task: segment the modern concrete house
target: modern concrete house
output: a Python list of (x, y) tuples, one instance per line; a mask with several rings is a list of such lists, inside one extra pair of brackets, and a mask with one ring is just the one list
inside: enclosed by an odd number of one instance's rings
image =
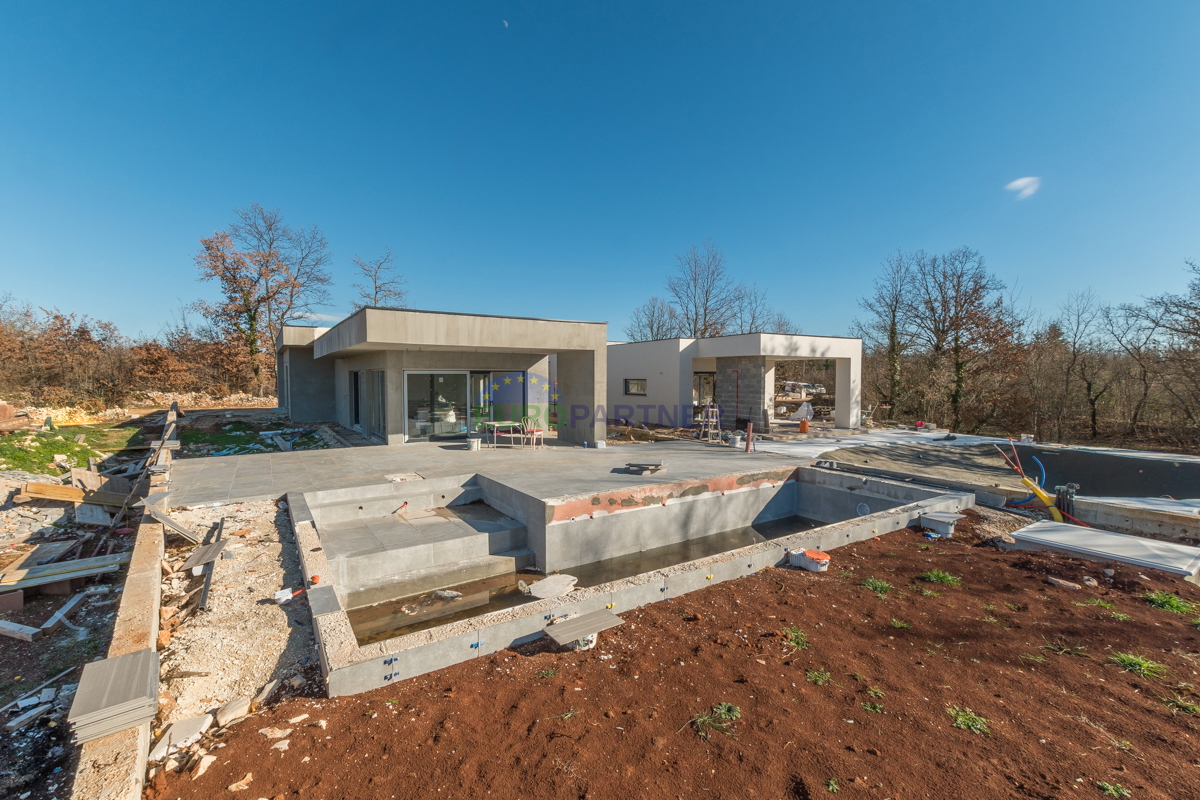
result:
[(523, 416), (537, 417), (542, 428), (557, 422), (559, 440), (577, 443), (604, 443), (606, 433), (603, 400), (606, 384), (606, 323), (568, 321), (365, 307), (330, 328), (284, 326), (276, 344), (279, 405), (297, 422), (335, 421), (384, 445), (460, 439), (484, 430), (486, 421), (520, 421)]
[(837, 427), (856, 428), (860, 426), (862, 342), (856, 338), (756, 333), (699, 339), (680, 338), (608, 345), (608, 417), (669, 426), (689, 426), (697, 408), (714, 402), (722, 408), (722, 427), (733, 428), (738, 420), (752, 422), (757, 432), (770, 432), (775, 383), (775, 364), (789, 360), (836, 360), (835, 423)]

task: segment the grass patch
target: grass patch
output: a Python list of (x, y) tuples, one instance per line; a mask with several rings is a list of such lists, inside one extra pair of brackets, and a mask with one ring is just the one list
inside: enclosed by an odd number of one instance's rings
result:
[(1087, 657), (1086, 646), (1078, 644), (1074, 645), (1070, 645), (1061, 640), (1049, 642), (1040, 646), (1039, 648), (1058, 655), (1082, 657)]
[(1197, 613), (1198, 609), (1195, 604), (1191, 603), (1172, 593), (1165, 591), (1151, 591), (1142, 595), (1143, 599), (1151, 606), (1174, 613), (1189, 614)]
[(814, 670), (810, 669), (806, 671), (806, 680), (819, 686), (823, 686), (831, 680), (831, 673), (824, 670)]
[(1109, 657), (1109, 661), (1120, 667), (1123, 671), (1132, 673), (1146, 679), (1161, 679), (1167, 675), (1165, 665), (1140, 655), (1127, 653), (1118, 653)]
[(886, 596), (887, 592), (891, 591), (894, 587), (888, 582), (884, 580), (876, 578), (867, 578), (860, 585), (875, 593), (881, 599)]
[(960, 728), (979, 735), (989, 735), (990, 731), (986, 718), (977, 715), (968, 708), (956, 707), (947, 708), (947, 712), (954, 720), (952, 727)]
[(805, 650), (811, 647), (807, 633), (796, 627), (788, 627), (783, 630), (785, 640), (787, 644), (798, 650)]
[(920, 593), (922, 596), (931, 597), (940, 597), (941, 593), (935, 590), (929, 589), (921, 589)]
[(898, 629), (911, 629), (913, 625), (897, 618), (891, 618), (890, 623), (891, 627)]
[(951, 586), (961, 586), (962, 579), (949, 573), (939, 569), (932, 569), (918, 576), (919, 579), (930, 583), (938, 583)]
[(1130, 791), (1119, 784), (1111, 784), (1101, 781), (1097, 783), (1097, 787), (1102, 790), (1103, 794), (1107, 797), (1118, 798), (1127, 798), (1132, 796)]
[(684, 727), (693, 726), (704, 739), (709, 740), (712, 731), (733, 737), (732, 726), (733, 722), (741, 718), (741, 712), (738, 706), (728, 703), (720, 703), (712, 707), (710, 712), (693, 717)]
[(1114, 611), (1110, 613), (1111, 618), (1118, 621), (1128, 621), (1132, 620), (1132, 616), (1128, 615)]
[(826, 781), (825, 786), (827, 792), (832, 793), (836, 793), (840, 791), (840, 787), (836, 778), (831, 778)]
[(1092, 598), (1084, 602), (1073, 601), (1073, 605), (1083, 607), (1089, 606), (1098, 607), (1109, 609), (1116, 608), (1113, 604), (1105, 601), (1100, 598)]
[(1044, 656), (1031, 654), (1023, 654), (1019, 656), (1020, 660), (1038, 664), (1045, 663), (1046, 659)]
[(1180, 695), (1175, 694), (1172, 698), (1159, 698), (1173, 714), (1182, 713), (1195, 716), (1200, 716), (1200, 705), (1193, 701)]
[(555, 668), (548, 668), (538, 672), (537, 675), (540, 678), (552, 678), (557, 674), (558, 670)]
[(866, 693), (873, 698), (879, 699), (883, 698), (886, 694), (882, 690), (875, 687), (871, 687), (866, 690)]
[[(101, 458), (100, 453), (125, 447), (127, 442), (140, 438), (141, 429), (134, 426), (120, 429), (113, 437), (101, 436), (95, 428), (77, 426), (42, 432), (16, 432), (0, 439), (0, 470), (18, 470), (36, 474), (60, 475), (64, 471), (54, 464), (54, 454), (66, 455), (69, 467), (87, 468), (88, 458)], [(84, 444), (76, 443), (73, 438), (81, 432), (85, 438)]]
[(865, 702), (861, 704), (863, 709), (871, 713), (884, 713), (884, 708), (882, 704)]

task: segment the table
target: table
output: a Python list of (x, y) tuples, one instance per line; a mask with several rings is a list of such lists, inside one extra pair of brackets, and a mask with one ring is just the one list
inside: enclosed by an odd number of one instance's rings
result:
[[(506, 429), (505, 433), (511, 437), (515, 434), (519, 435), (522, 431), (522, 427), (520, 422), (512, 421), (493, 420), (480, 423), (487, 429), (489, 429), (492, 435), (492, 446), (494, 450), (497, 445), (497, 439), (501, 429)], [(510, 438), (510, 447), (513, 445)]]

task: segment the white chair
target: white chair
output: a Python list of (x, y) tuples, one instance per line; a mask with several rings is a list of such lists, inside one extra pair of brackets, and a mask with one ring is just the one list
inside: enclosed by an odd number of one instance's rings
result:
[(540, 438), (541, 446), (545, 448), (544, 434), (544, 430), (537, 426), (537, 418), (526, 416), (521, 418), (521, 446), (524, 447), (525, 439), (528, 438), (532, 447), (537, 448), (537, 443)]

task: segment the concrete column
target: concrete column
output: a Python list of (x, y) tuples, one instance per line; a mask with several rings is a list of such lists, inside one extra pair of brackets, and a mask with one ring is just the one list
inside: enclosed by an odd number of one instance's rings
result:
[(756, 431), (766, 432), (770, 426), (767, 417), (769, 403), (768, 392), (773, 392), (773, 386), (768, 390), (768, 375), (767, 360), (764, 356), (744, 356), (740, 357), (717, 357), (716, 364), (715, 400), (722, 410), (722, 428), (731, 429), (735, 427), (736, 419), (744, 419), (754, 423)]
[(602, 408), (607, 389), (607, 355), (605, 350), (590, 351), (562, 351), (557, 354), (558, 403), (559, 413), (558, 438), (566, 442), (595, 444), (606, 440), (606, 411)]
[(835, 413), (835, 426), (845, 428), (859, 428), (861, 421), (861, 357), (857, 356), (850, 358), (836, 358)]

